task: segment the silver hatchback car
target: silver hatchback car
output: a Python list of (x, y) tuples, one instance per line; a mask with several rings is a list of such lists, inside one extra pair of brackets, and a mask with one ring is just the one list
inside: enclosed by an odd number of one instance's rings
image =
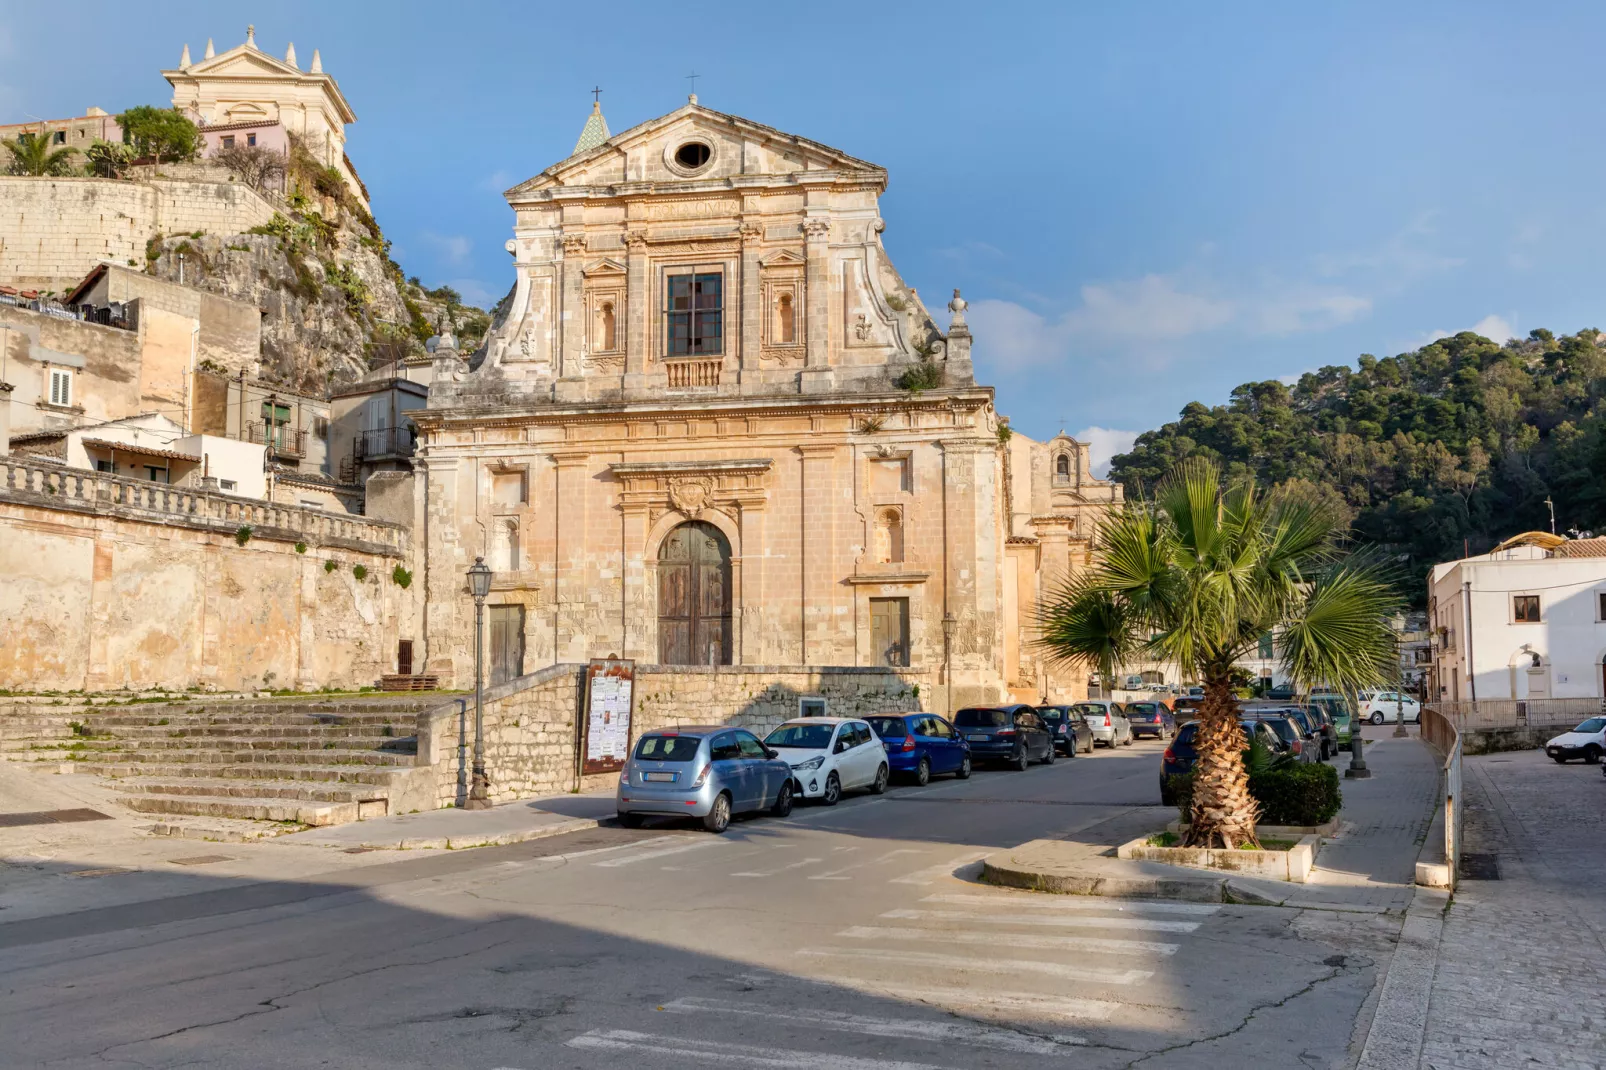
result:
[(639, 738), (620, 775), (616, 797), (617, 816), (625, 827), (638, 827), (647, 815), (699, 817), (707, 831), (723, 833), (734, 814), (766, 809), (779, 818), (790, 814), (793, 803), (793, 780), (790, 766), (748, 730), (721, 726), (684, 726), (645, 733)]
[(1123, 712), (1120, 704), (1107, 700), (1088, 700), (1074, 705), (1072, 709), (1082, 715), (1092, 730), (1095, 747), (1101, 744), (1110, 748), (1120, 745), (1132, 745), (1133, 737), (1130, 724)]

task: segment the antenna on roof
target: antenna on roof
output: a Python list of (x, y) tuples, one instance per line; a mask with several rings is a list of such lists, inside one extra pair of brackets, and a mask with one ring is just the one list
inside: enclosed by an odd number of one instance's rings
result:
[(695, 84), (697, 79), (703, 76), (694, 72), (685, 77), (691, 82), (691, 91), (688, 96), (688, 103), (692, 104), (696, 104), (698, 99), (695, 90)]

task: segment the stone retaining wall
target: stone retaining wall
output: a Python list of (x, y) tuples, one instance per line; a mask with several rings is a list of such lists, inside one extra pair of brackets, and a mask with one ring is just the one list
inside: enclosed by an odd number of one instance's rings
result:
[[(752, 666), (693, 667), (637, 666), (634, 735), (676, 724), (724, 723), (747, 728), (762, 736), (785, 720), (798, 715), (800, 697), (825, 697), (831, 715), (857, 716), (920, 709), (919, 694), (929, 692), (928, 674), (879, 668)], [(577, 767), (578, 717), (582, 702), (582, 664), (559, 664), (485, 691), (483, 714), (487, 772), (493, 801), (500, 802), (567, 791), (604, 789), (615, 783), (614, 774), (581, 778)], [(466, 798), (474, 732), (473, 700), (472, 695), (418, 715), (418, 765), (432, 769), (438, 806), (456, 805)]]

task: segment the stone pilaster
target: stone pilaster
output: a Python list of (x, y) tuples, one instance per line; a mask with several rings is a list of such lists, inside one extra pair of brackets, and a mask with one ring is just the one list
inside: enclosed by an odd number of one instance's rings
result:
[(625, 384), (627, 390), (644, 386), (650, 335), (648, 318), (651, 302), (651, 292), (646, 232), (634, 229), (624, 236), (628, 251), (626, 314), (626, 345)]
[(766, 562), (766, 495), (758, 494), (739, 498), (737, 502), (741, 535), (741, 574), (739, 644), (736, 661), (742, 664), (768, 664), (764, 645)]
[(586, 661), (590, 639), (585, 619), (588, 578), (586, 566), (588, 454), (583, 452), (553, 454), (556, 483), (553, 600), (555, 641), (554, 661)]
[(583, 398), (583, 367), (585, 332), (583, 309), (584, 278), (583, 273), (583, 256), (587, 245), (584, 234), (565, 234), (562, 238), (561, 285), (559, 323), (560, 352), (558, 400), (579, 400)]
[(766, 311), (762, 306), (760, 255), (763, 229), (759, 223), (744, 221), (739, 229), (742, 242), (739, 322), (740, 326), (739, 356), (742, 379), (756, 378), (759, 370), (763, 319)]
[(835, 643), (834, 612), (839, 577), (836, 560), (837, 510), (839, 491), (835, 462), (839, 447), (832, 445), (807, 445), (798, 447), (802, 462), (801, 492), (801, 542), (802, 664), (841, 664)]
[(654, 615), (656, 604), (655, 592), (648, 590), (647, 579), (646, 545), (651, 519), (650, 507), (644, 502), (626, 502), (621, 505), (623, 545), (622, 549), (623, 657), (651, 663), (657, 661), (657, 650), (649, 648), (655, 629)]
[(803, 393), (828, 393), (835, 385), (830, 366), (830, 222), (824, 218), (809, 218), (803, 224), (806, 240), (805, 298), (806, 320), (806, 346), (805, 367), (801, 375)]

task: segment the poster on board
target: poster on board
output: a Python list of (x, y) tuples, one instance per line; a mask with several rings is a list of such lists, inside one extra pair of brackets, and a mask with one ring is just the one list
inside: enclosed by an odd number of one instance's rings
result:
[(586, 671), (586, 696), (582, 746), (582, 774), (588, 775), (620, 771), (628, 754), (632, 736), (634, 661), (626, 659), (597, 659), (589, 662)]

